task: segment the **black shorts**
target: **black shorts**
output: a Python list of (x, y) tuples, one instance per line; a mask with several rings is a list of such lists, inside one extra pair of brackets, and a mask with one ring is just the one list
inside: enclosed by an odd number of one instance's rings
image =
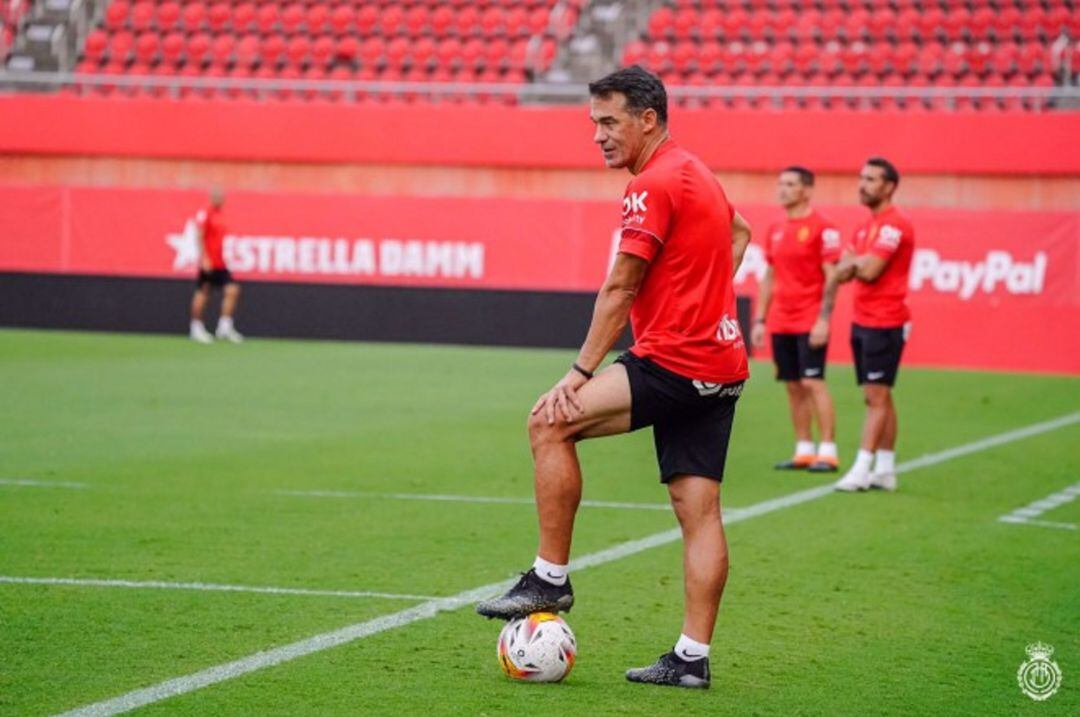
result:
[(206, 286), (220, 288), (235, 281), (228, 269), (214, 269), (210, 271), (200, 270), (197, 279), (197, 285), (200, 289)]
[(889, 328), (873, 328), (852, 324), (851, 345), (855, 365), (857, 384), (862, 385), (869, 383), (893, 386), (896, 379), (903, 349), (907, 339), (908, 325)]
[(776, 368), (776, 379), (782, 381), (798, 381), (802, 379), (824, 379), (825, 373), (827, 346), (812, 349), (809, 344), (809, 333), (792, 334), (788, 333), (773, 333), (771, 337), (773, 357)]
[(691, 380), (663, 368), (651, 361), (626, 352), (616, 360), (626, 368), (631, 388), (631, 432), (652, 425), (661, 481), (665, 484), (678, 475), (687, 474), (722, 480), (737, 399), (742, 391), (744, 382), (713, 384)]

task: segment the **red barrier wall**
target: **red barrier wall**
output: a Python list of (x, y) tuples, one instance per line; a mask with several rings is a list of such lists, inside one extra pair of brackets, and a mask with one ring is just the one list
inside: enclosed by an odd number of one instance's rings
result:
[[(230, 194), (227, 215), (226, 257), (242, 278), (289, 282), (593, 292), (603, 280), (610, 258), (620, 210), (615, 202), (504, 199), (364, 197), (333, 195), (238, 192)], [(1080, 373), (1080, 226), (1080, 215), (1066, 212), (978, 212), (938, 209), (909, 209), (918, 244), (910, 281), (914, 331), (905, 359), (912, 364)], [(197, 258), (193, 218), (206, 195), (191, 191), (8, 186), (0, 190), (0, 271), (163, 277), (192, 276)], [(841, 292), (830, 350), (833, 358), (848, 360), (847, 342), (851, 291)], [(736, 289), (753, 296), (765, 262), (756, 244), (748, 253)], [(821, 207), (847, 233), (866, 215), (861, 207)], [(739, 206), (763, 238), (766, 226), (779, 218), (771, 206)]]
[[(596, 168), (601, 166), (585, 107), (391, 106), (293, 102), (216, 101), (188, 98), (181, 101), (155, 98), (36, 96), (22, 94), (0, 97), (0, 153), (310, 162), (565, 168)], [(907, 173), (1038, 175), (1080, 174), (1080, 153), (1070, 150), (1080, 132), (1080, 113), (894, 112), (801, 112), (672, 110), (672, 133), (716, 169), (772, 172), (797, 160), (822, 172), (850, 172), (872, 154), (885, 154)]]

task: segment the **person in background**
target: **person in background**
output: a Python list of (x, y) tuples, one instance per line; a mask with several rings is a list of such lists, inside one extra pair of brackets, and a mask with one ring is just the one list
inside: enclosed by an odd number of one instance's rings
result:
[[(241, 291), (240, 285), (236, 282), (228, 268), (224, 258), (224, 240), (226, 229), (224, 217), (224, 192), (219, 188), (214, 188), (210, 195), (210, 206), (196, 214), (196, 220), (200, 254), (197, 285), (191, 304), (190, 338), (198, 343), (211, 344), (215, 338), (241, 344), (243, 337), (235, 328), (234, 319)], [(210, 334), (203, 322), (203, 316), (212, 288), (220, 288), (223, 294), (221, 313), (214, 335)]]

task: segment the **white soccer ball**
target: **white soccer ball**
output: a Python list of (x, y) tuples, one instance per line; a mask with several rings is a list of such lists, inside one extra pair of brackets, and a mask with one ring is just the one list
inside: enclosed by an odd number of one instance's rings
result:
[(556, 614), (540, 612), (509, 621), (500, 633), (497, 649), (498, 659), (503, 672), (512, 679), (535, 682), (559, 682), (568, 675), (574, 664), (576, 653), (576, 641), (573, 633), (565, 621)]

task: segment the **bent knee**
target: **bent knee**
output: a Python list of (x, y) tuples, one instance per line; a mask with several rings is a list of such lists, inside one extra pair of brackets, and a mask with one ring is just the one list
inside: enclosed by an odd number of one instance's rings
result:
[(547, 419), (543, 412), (530, 415), (527, 424), (527, 428), (531, 446), (535, 448), (542, 445), (562, 442), (571, 438), (573, 434), (569, 427), (557, 420), (554, 424), (549, 424)]
[(817, 378), (802, 378), (798, 382), (803, 389), (809, 392), (814, 393), (827, 392), (827, 385), (824, 380)]

